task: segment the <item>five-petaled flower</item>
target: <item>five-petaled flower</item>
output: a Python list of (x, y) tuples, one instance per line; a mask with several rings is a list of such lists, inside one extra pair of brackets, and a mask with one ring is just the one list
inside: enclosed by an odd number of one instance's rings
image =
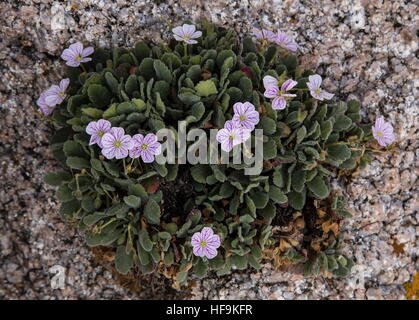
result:
[(275, 36), (274, 32), (271, 31), (266, 29), (258, 30), (260, 29), (254, 29), (253, 32), (254, 36), (258, 39), (260, 40), (273, 41), (271, 42), (275, 41)]
[(184, 24), (181, 26), (179, 26), (172, 29), (173, 35), (174, 33), (174, 38), (179, 41), (183, 41), (188, 44), (195, 44), (198, 42), (194, 39), (201, 37), (202, 33), (201, 31), (196, 31), (196, 29), (195, 25)]
[[(275, 79), (277, 83), (277, 81), (274, 77), (267, 76), (263, 79), (266, 90), (263, 95), (268, 98), (273, 98), (272, 104), (272, 108), (276, 110), (283, 110), (286, 106), (286, 99), (289, 98), (296, 97), (296, 94), (285, 93), (289, 91), (298, 83), (291, 79), (285, 81), (282, 85), (280, 89), (277, 85), (273, 86), (269, 86), (267, 79), (265, 82), (265, 78), (269, 77)], [(273, 79), (268, 79), (271, 80), (273, 83)]]
[(54, 111), (55, 107), (56, 106), (51, 106), (47, 104), (45, 100), (46, 96), (48, 90), (46, 90), (42, 92), (40, 96), (37, 100), (37, 102), (36, 102), (39, 107), (40, 111), (46, 116), (48, 116)]
[(393, 131), (393, 128), (391, 124), (384, 121), (385, 120), (381, 117), (377, 119), (376, 118), (375, 124), (372, 128), (372, 132), (374, 137), (381, 146), (386, 146), (394, 142), (395, 138)]
[(109, 121), (102, 119), (101, 119), (96, 122), (92, 121), (88, 124), (86, 128), (86, 132), (91, 136), (90, 140), (89, 145), (97, 144), (98, 146), (102, 148), (103, 147), (102, 143), (102, 139), (104, 135), (108, 132), (110, 132), (111, 127), (111, 123)]
[(52, 107), (62, 103), (66, 97), (66, 91), (68, 87), (70, 82), (69, 78), (65, 78), (67, 79), (62, 79), (59, 84), (60, 85), (52, 85), (49, 89), (45, 91), (45, 103), (50, 106)]
[(311, 95), (316, 99), (323, 101), (324, 99), (329, 100), (335, 95), (328, 92), (327, 92), (320, 88), (322, 81), (322, 79), (320, 75), (317, 74), (309, 76), (309, 82), (306, 83)]
[(90, 47), (84, 48), (82, 43), (78, 42), (75, 43), (70, 45), (69, 48), (65, 49), (62, 53), (61, 58), (66, 61), (66, 65), (70, 66), (71, 67), (78, 67), (82, 63), (88, 62), (92, 60), (92, 58), (87, 57), (92, 54), (94, 51), (93, 47)]
[(161, 152), (161, 144), (157, 140), (157, 135), (150, 133), (145, 136), (141, 134), (137, 134), (132, 137), (132, 147), (129, 152), (130, 157), (134, 159), (135, 158), (141, 157), (144, 163), (150, 163), (154, 161), (156, 155), (159, 155)]
[(246, 129), (253, 130), (256, 125), (258, 124), (259, 120), (259, 112), (256, 111), (254, 106), (251, 102), (246, 102), (242, 103), (238, 102), (233, 105), (234, 115), (232, 119), (236, 126), (242, 127)]
[(221, 149), (227, 152), (230, 152), (234, 146), (238, 145), (247, 140), (250, 136), (250, 130), (238, 126), (231, 120), (225, 122), (224, 128), (219, 130), (216, 136), (217, 141), (221, 143)]
[(121, 159), (127, 157), (130, 149), (132, 148), (132, 140), (131, 136), (125, 134), (124, 129), (119, 127), (113, 127), (108, 132), (104, 134), (101, 141), (102, 145), (102, 154), (108, 159), (114, 159), (112, 158)]
[(193, 234), (191, 241), (193, 248), (193, 252), (195, 256), (201, 257), (205, 257), (209, 259), (212, 259), (217, 256), (217, 248), (219, 248), (221, 244), (220, 236), (214, 234), (213, 230), (209, 227), (204, 227), (201, 232), (197, 232)]
[(273, 41), (278, 45), (284, 48), (294, 52), (297, 51), (298, 47), (298, 45), (293, 41), (292, 37), (285, 33), (280, 31), (279, 30)]

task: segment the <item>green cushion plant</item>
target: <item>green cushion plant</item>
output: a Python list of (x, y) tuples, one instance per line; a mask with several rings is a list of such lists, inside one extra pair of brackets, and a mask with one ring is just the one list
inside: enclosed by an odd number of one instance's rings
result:
[[(190, 273), (203, 278), (212, 269), (219, 275), (229, 274), (233, 269), (260, 268), (263, 258), (290, 264), (304, 263), (306, 274), (322, 272), (339, 276), (347, 276), (354, 262), (340, 252), (341, 242), (336, 229), (325, 230), (323, 223), (338, 225), (340, 220), (350, 216), (343, 198), (331, 190), (331, 180), (340, 172), (352, 170), (369, 161), (362, 141), (369, 139), (371, 125), (361, 125), (360, 103), (356, 101), (316, 100), (306, 86), (313, 72), (299, 65), (297, 57), (279, 46), (266, 41), (256, 42), (250, 37), (240, 38), (234, 31), (215, 26), (204, 21), (201, 26), (202, 34), (193, 45), (172, 40), (168, 44), (138, 43), (131, 49), (117, 47), (111, 50), (99, 48), (77, 68), (77, 63), (88, 56), (76, 56), (76, 64), (67, 68), (66, 73), (70, 83), (60, 107), (47, 109), (57, 129), (51, 141), (51, 149), (63, 169), (46, 175), (45, 182), (58, 187), (57, 198), (62, 202), (60, 213), (64, 220), (77, 224), (89, 246), (113, 246), (116, 251), (115, 265), (119, 272), (126, 273), (134, 268), (144, 274), (159, 272), (182, 284)], [(139, 160), (106, 159), (97, 145), (90, 145), (86, 127), (90, 122), (107, 119), (113, 127), (120, 127), (129, 135), (153, 133), (162, 128), (168, 128), (176, 134), (178, 120), (184, 120), (189, 128), (222, 128), (226, 121), (233, 118), (233, 104), (246, 101), (252, 103), (261, 116), (256, 129), (263, 129), (263, 171), (258, 175), (244, 175), (245, 165), (221, 164), (171, 164), (145, 163)], [(296, 80), (295, 95), (283, 110), (273, 110), (271, 99), (264, 96), (263, 78), (268, 75), (282, 83), (289, 78)], [(191, 236), (208, 226), (221, 238), (221, 246), (213, 260), (193, 255)], [(284, 232), (285, 227), (296, 231), (293, 237)], [(298, 230), (297, 221), (304, 224)]]

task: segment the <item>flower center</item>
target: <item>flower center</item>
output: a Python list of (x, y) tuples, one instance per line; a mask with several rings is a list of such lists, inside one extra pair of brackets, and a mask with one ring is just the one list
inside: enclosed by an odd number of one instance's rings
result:
[(104, 131), (100, 131), (96, 134), (100, 137), (101, 137), (106, 133)]
[(82, 60), (82, 57), (79, 55), (78, 54), (75, 58), (75, 60), (79, 60), (78, 61)]
[(57, 94), (62, 97), (65, 96), (65, 92), (63, 91), (61, 91)]
[(245, 121), (246, 120), (246, 116), (244, 115), (240, 115), (239, 118), (241, 121)]
[(120, 148), (122, 144), (121, 141), (116, 141), (115, 140), (114, 145), (116, 148)]
[(205, 247), (207, 244), (207, 242), (205, 241), (201, 241), (200, 244), (201, 247)]
[(317, 94), (320, 94), (321, 93), (321, 89), (319, 88), (315, 90), (316, 95)]
[(183, 40), (190, 40), (190, 36), (185, 35), (183, 38), (185, 39)]
[(382, 131), (378, 131), (377, 134), (377, 136), (381, 138), (383, 136), (383, 132)]
[(235, 135), (230, 135), (229, 138), (229, 140), (234, 140), (235, 139)]
[(142, 144), (141, 147), (142, 150), (147, 150), (148, 149), (148, 145), (144, 144)]

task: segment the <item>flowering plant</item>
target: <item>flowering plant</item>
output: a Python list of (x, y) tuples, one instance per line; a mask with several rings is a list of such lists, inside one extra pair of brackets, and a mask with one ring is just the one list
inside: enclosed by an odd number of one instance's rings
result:
[[(60, 212), (64, 219), (77, 223), (89, 246), (113, 246), (116, 252), (115, 265), (120, 272), (127, 273), (133, 268), (143, 273), (159, 272), (179, 283), (185, 281), (189, 272), (203, 278), (211, 268), (221, 275), (230, 273), (232, 269), (260, 268), (263, 259), (271, 259), (276, 266), (304, 263), (306, 274), (322, 272), (342, 277), (350, 272), (352, 260), (340, 252), (339, 221), (350, 216), (342, 196), (331, 190), (330, 180), (341, 172), (348, 172), (366, 164), (371, 154), (370, 141), (373, 133), (380, 145), (389, 145), (394, 139), (392, 127), (380, 118), (371, 132), (371, 125), (361, 123), (360, 104), (356, 101), (341, 102), (321, 87), (321, 77), (299, 65), (297, 57), (291, 53), (299, 48), (290, 36), (282, 32), (258, 31), (240, 40), (234, 31), (215, 26), (204, 21), (198, 31), (195, 25), (187, 24), (173, 29), (173, 37), (166, 46), (139, 41), (133, 49), (117, 48), (113, 50), (86, 48), (80, 43), (73, 44), (61, 54), (67, 65), (66, 78), (42, 93), (37, 103), (42, 113), (53, 120), (57, 128), (50, 147), (64, 170), (48, 174), (45, 178), (47, 183), (58, 186), (57, 197), (62, 203)], [(262, 157), (262, 165), (258, 174), (246, 175), (247, 163), (223, 162), (216, 156), (216, 163), (185, 163), (177, 153), (175, 163), (162, 163), (157, 160), (168, 150), (157, 132), (165, 128), (180, 142), (181, 131), (175, 127), (179, 120), (189, 129), (216, 130), (216, 140), (228, 159), (233, 159), (234, 150), (242, 147), (249, 154)], [(245, 143), (262, 144), (262, 153)]]

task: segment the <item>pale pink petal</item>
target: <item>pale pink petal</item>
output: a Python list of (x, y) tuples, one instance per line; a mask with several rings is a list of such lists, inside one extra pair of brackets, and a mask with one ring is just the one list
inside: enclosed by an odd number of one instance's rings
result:
[(326, 91), (322, 90), (320, 94), (321, 95), (323, 99), (329, 100), (333, 98), (332, 97), (335, 95), (333, 94), (332, 94)]
[(264, 89), (268, 89), (272, 87), (277, 87), (278, 85), (278, 80), (275, 78), (271, 76), (268, 75), (263, 78)]
[(291, 79), (286, 80), (282, 85), (281, 88), (282, 91), (288, 91), (295, 87), (298, 83), (298, 82)]
[(273, 98), (278, 97), (279, 92), (279, 88), (277, 87), (271, 87), (265, 90), (267, 91), (264, 92), (264, 96), (268, 98)]
[(217, 250), (211, 247), (206, 246), (204, 250), (204, 252), (205, 256), (209, 259), (213, 259), (216, 255), (217, 257)]
[(320, 75), (316, 74), (314, 75), (309, 76), (309, 82), (311, 87), (308, 87), (312, 90), (314, 90), (320, 88), (322, 81), (322, 79)]
[(218, 142), (222, 143), (222, 142), (227, 140), (229, 136), (229, 132), (228, 130), (223, 128), (224, 129), (221, 129), (217, 132), (216, 139)]
[(194, 255), (200, 257), (204, 257), (204, 249), (203, 247), (199, 245), (200, 246), (195, 246), (193, 247), (193, 251)]
[(77, 42), (75, 43), (70, 45), (69, 48), (70, 50), (74, 52), (78, 55), (82, 55), (81, 54), (83, 50), (83, 44), (81, 42)]
[(141, 157), (144, 163), (150, 163), (154, 161), (154, 155), (150, 152), (147, 150), (142, 150), (141, 153)]
[(88, 48), (84, 48), (81, 53), (82, 58), (83, 57), (86, 57), (90, 55), (94, 52), (94, 48), (92, 47), (86, 47)]
[(103, 148), (102, 151), (101, 151), (104, 156), (108, 159), (113, 159), (115, 156), (115, 148), (111, 147), (112, 148)]
[(212, 237), (213, 235), (214, 234), (212, 229), (208, 227), (204, 227), (201, 231), (201, 236), (204, 241), (206, 241)]
[(286, 106), (286, 100), (283, 98), (278, 97), (274, 99), (272, 103), (272, 108), (275, 110), (281, 110), (285, 108)]
[(172, 33), (176, 36), (177, 36), (181, 39), (178, 40), (183, 40), (183, 36), (185, 35), (183, 28), (181, 26), (177, 26), (179, 27), (176, 27), (172, 29)]

